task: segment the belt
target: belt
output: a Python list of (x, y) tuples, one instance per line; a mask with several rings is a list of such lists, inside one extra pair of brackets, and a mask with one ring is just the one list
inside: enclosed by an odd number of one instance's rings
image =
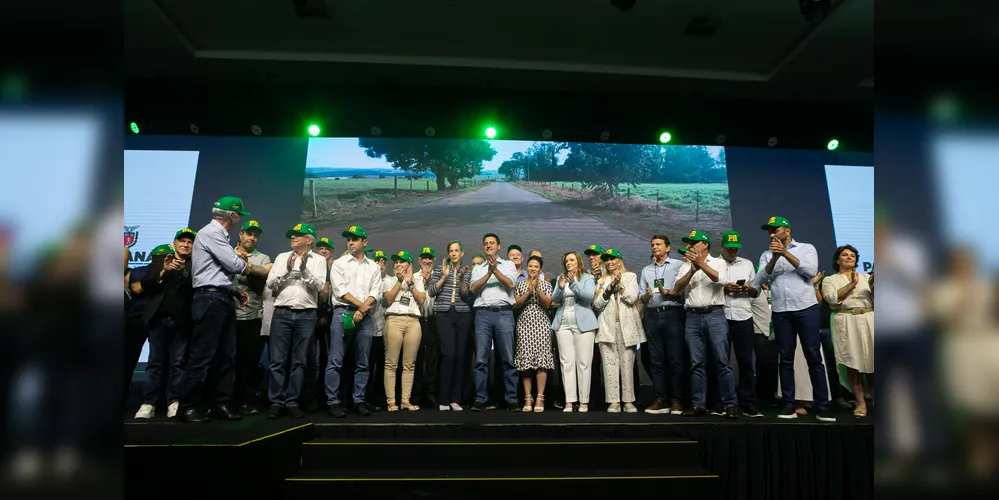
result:
[(336, 309), (345, 309), (352, 312), (357, 310), (358, 309), (354, 306), (338, 305), (334, 305), (333, 307), (334, 311)]
[(194, 293), (201, 293), (214, 292), (223, 293), (227, 295), (232, 296), (236, 291), (232, 288), (225, 287), (207, 286), (203, 286), (194, 288)]
[(304, 308), (300, 309), (296, 308), (293, 308), (289, 306), (275, 306), (275, 309), (279, 309), (293, 311), (298, 311), (300, 312), (305, 311), (316, 310), (316, 308)]
[(486, 306), (475, 308), (478, 310), (494, 312), (507, 311), (512, 311), (513, 307), (510, 305), (504, 305), (502, 306)]
[(859, 315), (874, 311), (874, 308), (869, 308), (855, 307), (857, 308), (837, 309), (832, 310), (837, 313), (844, 313), (848, 314)]
[(709, 313), (713, 311), (722, 309), (725, 306), (719, 305), (714, 305), (706, 307), (699, 308), (691, 307), (687, 307), (685, 311), (701, 314), (705, 314)]
[(648, 308), (646, 309), (650, 311), (663, 312), (672, 309), (682, 308), (684, 306), (676, 305), (662, 305), (664, 306), (660, 306), (652, 308)]

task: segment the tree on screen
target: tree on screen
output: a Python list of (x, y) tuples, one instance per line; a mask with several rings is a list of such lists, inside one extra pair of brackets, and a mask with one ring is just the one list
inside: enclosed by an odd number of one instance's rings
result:
[(726, 166), (723, 148), (718, 148), (718, 157), (713, 156), (707, 146), (673, 146), (663, 148), (664, 154), (662, 165), (659, 171), (651, 182), (678, 183), (707, 183), (726, 182), (727, 178)]
[(634, 186), (646, 179), (651, 172), (655, 172), (661, 163), (662, 154), (659, 146), (645, 145), (629, 145), (594, 143), (570, 143), (569, 152), (564, 165), (566, 171), (573, 173), (585, 188), (592, 188), (596, 194), (615, 196), (621, 184)]
[(461, 179), (474, 177), (480, 173), (484, 162), (492, 159), (496, 153), (486, 140), (415, 139), (375, 138), (359, 138), (358, 146), (365, 149), (365, 154), (372, 158), (383, 158), (395, 168), (418, 175), (430, 173), (436, 177), (438, 191), (446, 190), (449, 182), (452, 188), (456, 187)]
[(505, 176), (507, 180), (513, 181), (522, 178), (527, 166), (528, 159), (524, 152), (515, 152), (510, 159), (503, 162), (497, 171), (499, 175)]

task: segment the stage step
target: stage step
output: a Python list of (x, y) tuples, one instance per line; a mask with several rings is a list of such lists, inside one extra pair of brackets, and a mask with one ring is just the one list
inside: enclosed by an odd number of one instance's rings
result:
[[(696, 467), (624, 468), (604, 469), (572, 469), (557, 463), (535, 461), (528, 450), (523, 450), (517, 460), (518, 467), (504, 470), (478, 469), (459, 472), (441, 469), (405, 470), (414, 464), (387, 456), (383, 468), (367, 470), (348, 470), (314, 469), (304, 470), (285, 480), (285, 495), (289, 498), (309, 498), (304, 495), (334, 494), (340, 497), (357, 494), (364, 498), (422, 498), (426, 499), (473, 498), (480, 500), (525, 495), (535, 498), (590, 498), (607, 493), (631, 496), (660, 496), (666, 492), (671, 496), (677, 495), (708, 499), (717, 498), (720, 484), (719, 477)], [(530, 468), (531, 463), (538, 463), (542, 468)]]
[(585, 469), (602, 463), (625, 469), (656, 467), (700, 467), (699, 447), (696, 441), (676, 439), (668, 440), (624, 439), (574, 440), (538, 439), (526, 440), (508, 439), (500, 441), (411, 439), (407, 440), (374, 439), (370, 440), (346, 440), (319, 438), (302, 443), (302, 469), (333, 469), (344, 472), (369, 469), (377, 470), (386, 463), (403, 464), (408, 471), (432, 471), (439, 470), (464, 474), (469, 470), (489, 470), (497, 473), (524, 468), (524, 457), (529, 457), (531, 463), (549, 466), (556, 464), (562, 469)]
[(570, 440), (633, 439), (655, 440), (660, 439), (696, 439), (694, 430), (708, 426), (752, 425), (752, 422), (714, 422), (706, 419), (701, 421), (681, 420), (679, 416), (674, 419), (666, 417), (654, 422), (557, 422), (545, 423), (535, 422), (513, 423), (404, 423), (356, 422), (316, 422), (315, 427), (316, 438), (351, 440), (402, 440), (414, 438), (440, 440), (528, 441), (550, 439)]

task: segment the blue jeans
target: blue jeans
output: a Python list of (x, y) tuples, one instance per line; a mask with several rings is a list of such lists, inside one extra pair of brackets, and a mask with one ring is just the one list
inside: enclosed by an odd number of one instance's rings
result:
[(369, 357), (374, 330), (373, 320), (366, 316), (357, 324), (353, 330), (345, 334), (343, 326), (343, 315), (348, 314), (353, 315), (353, 311), (343, 307), (335, 307), (332, 316), (330, 330), (330, 351), (325, 380), (328, 406), (341, 405), (340, 394), (341, 372), (344, 355), (348, 344), (353, 343), (355, 355), (355, 369), (352, 398), (355, 404), (365, 402), (365, 395), (369, 374), (368, 369)]
[(232, 395), (234, 384), (234, 372), (236, 349), (235, 327), (236, 323), (235, 309), (236, 305), (230, 293), (223, 291), (204, 291), (195, 289), (191, 310), (194, 326), (189, 346), (189, 353), (184, 378), (178, 390), (180, 397), (180, 412), (200, 405), (202, 392), (201, 387), (202, 379), (212, 392), (216, 404), (227, 404)]
[[(165, 387), (166, 404), (179, 400), (180, 395), (178, 391), (183, 380), (188, 346), (189, 332), (181, 331), (173, 317), (167, 316), (161, 316), (153, 320), (149, 332), (149, 355), (145, 371), (147, 379), (145, 383), (144, 391), (143, 404), (151, 404), (155, 405), (164, 390), (164, 379), (168, 380)], [(168, 378), (163, 375), (168, 367)]]
[(808, 366), (809, 375), (813, 390), (813, 407), (817, 410), (825, 410), (828, 406), (829, 397), (826, 384), (826, 373), (820, 351), (820, 329), (819, 306), (815, 305), (802, 310), (771, 313), (775, 337), (779, 347), (779, 362), (781, 393), (786, 407), (795, 408), (794, 360), (796, 347), (796, 340), (799, 336)]
[(706, 351), (710, 351), (710, 356), (717, 379), (722, 403), (725, 407), (737, 405), (733, 375), (729, 361), (728, 324), (722, 307), (706, 313), (700, 313), (690, 310), (686, 311), (685, 337), (690, 354), (690, 367), (692, 395), (691, 400), (693, 405), (705, 407), (707, 387), (706, 378)]
[(305, 376), (306, 352), (309, 340), (312, 336), (316, 322), (316, 309), (295, 310), (275, 306), (271, 324), (270, 338), (268, 344), (270, 370), (268, 388), (268, 398), (271, 405), (286, 407), (297, 406)]
[(514, 320), (512, 311), (492, 311), (485, 309), (479, 309), (475, 315), (474, 323), (475, 345), (475, 383), (476, 389), (475, 402), (484, 404), (488, 398), (487, 382), (490, 347), (493, 346), (499, 354), (502, 366), (494, 368), (502, 369), (506, 403), (518, 405), (517, 388), (517, 373), (513, 361)]
[(653, 383), (654, 399), (667, 404), (673, 401), (687, 400), (688, 374), (686, 370), (685, 319), (684, 309), (680, 307), (670, 307), (663, 310), (645, 309), (644, 326), (647, 338), (646, 349), (649, 354), (649, 374)]

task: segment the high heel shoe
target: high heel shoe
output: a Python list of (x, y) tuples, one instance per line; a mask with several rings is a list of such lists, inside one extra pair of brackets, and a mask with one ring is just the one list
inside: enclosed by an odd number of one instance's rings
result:
[(539, 413), (544, 411), (544, 396), (542, 395), (538, 395), (538, 396), (535, 403), (534, 410), (533, 410), (535, 413)]
[(533, 409), (533, 400), (532, 396), (528, 395), (526, 396), (525, 397), (525, 403), (522, 409), (522, 412), (531, 412)]

